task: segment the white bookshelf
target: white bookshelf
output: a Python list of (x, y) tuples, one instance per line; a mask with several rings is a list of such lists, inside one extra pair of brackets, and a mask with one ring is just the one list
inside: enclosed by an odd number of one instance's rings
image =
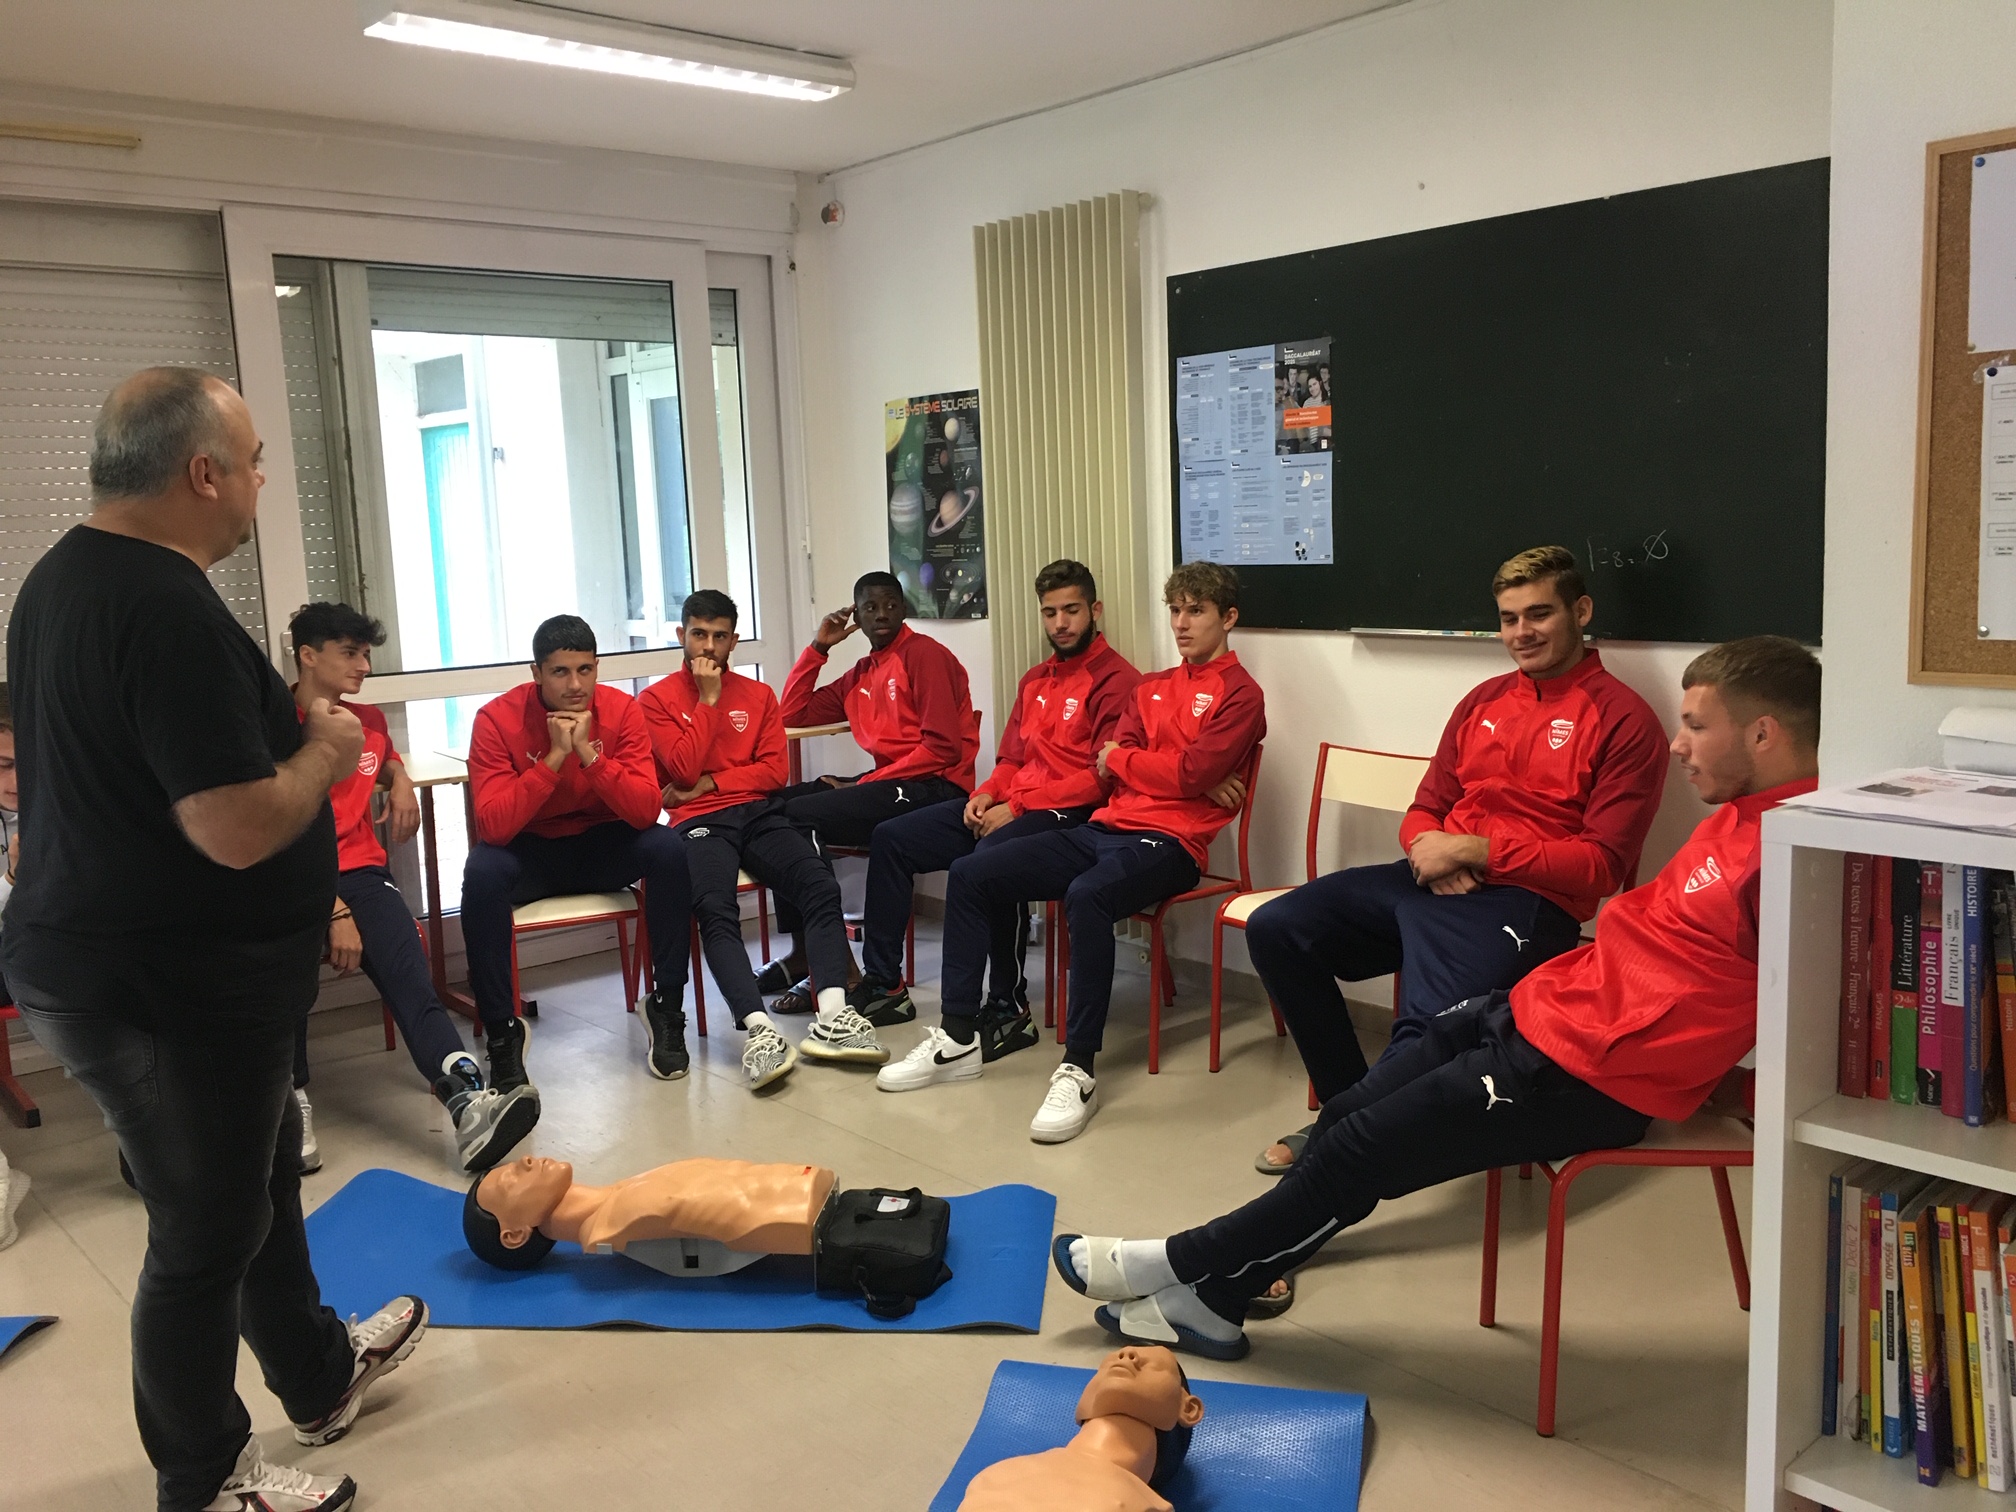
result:
[(1829, 1174), (1851, 1157), (1874, 1159), (2016, 1194), (2016, 1128), (2005, 1122), (1974, 1130), (1936, 1110), (1837, 1095), (1842, 855), (1859, 852), (2016, 871), (2016, 839), (1781, 808), (1765, 816), (1760, 927), (1756, 1138), (1751, 1257), (1753, 1275), (1746, 1479), (1747, 1512), (1831, 1507), (1839, 1512), (1937, 1512), (2016, 1508), (2016, 1494), (1993, 1495), (1948, 1475), (1937, 1489), (1917, 1484), (1914, 1459), (1887, 1458), (1849, 1437), (1820, 1435)]

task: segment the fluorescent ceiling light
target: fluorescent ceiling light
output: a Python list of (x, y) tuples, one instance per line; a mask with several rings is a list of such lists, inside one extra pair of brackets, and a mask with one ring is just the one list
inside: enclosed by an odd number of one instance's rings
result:
[(847, 60), (602, 16), (527, 0), (358, 0), (366, 36), (451, 51), (800, 100), (825, 100), (853, 88), (854, 74)]

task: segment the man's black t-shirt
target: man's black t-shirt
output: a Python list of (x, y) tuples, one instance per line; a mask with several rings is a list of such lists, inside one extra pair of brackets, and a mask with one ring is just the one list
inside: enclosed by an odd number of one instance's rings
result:
[(297, 840), (258, 865), (236, 871), (209, 860), (182, 833), (171, 806), (192, 793), (269, 777), (301, 744), (300, 724), (289, 689), (192, 560), (171, 549), (81, 525), (64, 536), (30, 572), (16, 599), (8, 634), (7, 667), (15, 724), (22, 821), (18, 882), (0, 928), (6, 978), (65, 1005), (163, 1029), (284, 1024), (313, 1004), (336, 878), (336, 833), (328, 804)]

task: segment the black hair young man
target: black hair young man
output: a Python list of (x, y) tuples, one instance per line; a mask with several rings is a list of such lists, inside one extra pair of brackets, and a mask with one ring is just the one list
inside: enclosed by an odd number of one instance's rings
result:
[[(1034, 834), (1084, 823), (1106, 795), (1110, 783), (1096, 771), (1097, 754), (1112, 737), (1140, 673), (1107, 643), (1097, 624), (1102, 609), (1092, 571), (1077, 560), (1052, 561), (1033, 582), (1052, 654), (1023, 675), (991, 775), (965, 800), (951, 799), (884, 821), (872, 834), (864, 923), (863, 974), (848, 999), (871, 1023), (887, 1026), (916, 1016), (901, 976), (902, 945), (917, 873), (942, 870), (979, 850)], [(1015, 904), (990, 918), (989, 992), (979, 1020), (984, 1060), (1035, 1044), (1022, 965), (1028, 931), (1026, 906)]]
[[(372, 816), (373, 794), (389, 793), (389, 832), (394, 845), (410, 841), (420, 824), (417, 798), (381, 711), (367, 703), (351, 703), (371, 672), (371, 651), (386, 639), (381, 623), (346, 604), (323, 602), (302, 607), (288, 625), (298, 675), (293, 696), (304, 717), (317, 698), (355, 714), (364, 728), (364, 745), (356, 766), (329, 789), (337, 827), (337, 893), (329, 929), (328, 958), (339, 972), (363, 969), (391, 1011), (417, 1070), (452, 1116), (462, 1170), (484, 1171), (504, 1157), (539, 1122), (538, 1092), (526, 1084), (498, 1091), (488, 1088), (433, 987), (431, 971), (411, 912), (393, 879)], [(311, 1169), (312, 1121), (305, 1093), (308, 1078), (305, 1020), (296, 1050), (295, 1087), (302, 1106), (304, 1168)]]
[[(973, 785), (979, 729), (964, 665), (943, 644), (907, 626), (908, 603), (895, 576), (879, 571), (865, 574), (855, 582), (852, 603), (823, 617), (786, 681), (780, 704), (786, 725), (804, 726), (846, 721), (857, 744), (873, 758), (874, 768), (857, 779), (827, 776), (782, 792), (788, 816), (814, 830), (825, 845), (866, 846), (880, 822), (929, 805), (967, 797)], [(870, 651), (836, 681), (816, 687), (831, 651), (858, 630), (866, 637)], [(850, 1058), (887, 1058), (868, 1021), (848, 1007), (846, 1050)], [(766, 987), (778, 991), (802, 974), (802, 946), (783, 962), (766, 967)], [(807, 1012), (814, 1006), (810, 982), (801, 980), (774, 1007), (779, 1012)], [(797, 934), (795, 914), (780, 904), (779, 925)]]
[(931, 1030), (903, 1061), (878, 1072), (878, 1087), (893, 1093), (977, 1077), (985, 1059), (978, 1035), (982, 980), (994, 916), (1025, 901), (1062, 899), (1072, 945), (1064, 1057), (1029, 1128), (1032, 1140), (1063, 1143), (1083, 1131), (1098, 1108), (1094, 1065), (1111, 1001), (1115, 923), (1197, 883), (1212, 839), (1235, 816), (1247, 796), (1241, 775), (1265, 730), (1264, 694), (1228, 646), (1237, 619), (1238, 577), (1230, 567), (1195, 561), (1175, 570), (1164, 583), (1171, 627), (1182, 660), (1172, 669), (1146, 675), (1135, 687), (1113, 738), (1100, 747), (1096, 770), (1113, 781), (1110, 797), (1085, 825), (1028, 836), (958, 860), (950, 867), (943, 946), (942, 1027)]
[(593, 629), (574, 614), (546, 619), (534, 633), (531, 681), (492, 700), (477, 713), (468, 761), (477, 836), (465, 866), (461, 912), (472, 992), (487, 1036), (491, 1084), (501, 1090), (529, 1084), (523, 1061), (528, 1026), (517, 1015), (511, 971), (512, 909), (519, 905), (559, 894), (615, 891), (641, 880), (656, 986), (641, 1004), (650, 1073), (668, 1081), (689, 1072), (683, 1004), (688, 958), (689, 878), (683, 845), (660, 823), (660, 789), (644, 720), (630, 694), (597, 683), (599, 663)]
[[(1523, 551), (1502, 564), (1492, 580), (1503, 642), (1516, 669), (1480, 684), (1457, 705), (1399, 833), (1406, 860), (1334, 871), (1257, 908), (1246, 927), (1250, 958), (1296, 1042), (1318, 1098), (1331, 1099), (1365, 1074), (1366, 1064), (1337, 984), (1403, 971), (1388, 1054), (1397, 1053), (1436, 1014), (1472, 996), (1513, 985), (1538, 964), (1573, 947), (1601, 899), (1634, 882), (1643, 842), (1660, 803), (1666, 766), (1665, 742), (1656, 717), (1640, 695), (1610, 673), (1583, 638), (1593, 607), (1573, 555), (1557, 545)], [(1286, 1170), (1311, 1132), (1305, 1128), (1267, 1148), (1257, 1163), (1268, 1172)]]
[(1765, 636), (1724, 643), (1690, 663), (1673, 752), (1696, 791), (1716, 808), (1653, 880), (1612, 900), (1595, 941), (1541, 965), (1509, 990), (1495, 990), (1445, 1011), (1347, 1090), (1329, 1100), (1301, 1158), (1271, 1191), (1225, 1216), (1160, 1241), (1060, 1236), (1052, 1251), (1066, 1283), (1107, 1303), (1096, 1319), (1123, 1338), (1167, 1343), (1215, 1358), (1237, 1358), (1248, 1350), (1243, 1324), (1250, 1302), (1385, 1200), (1483, 1170), (1635, 1145), (1655, 1118), (1684, 1121), (1717, 1090), (1755, 1043), (1761, 817), (1776, 804), (1815, 787), (1821, 680), (1818, 662), (1795, 641)]
[(729, 663), (737, 641), (738, 608), (728, 594), (703, 589), (687, 597), (682, 608), (683, 669), (647, 688), (637, 700), (650, 736), (672, 831), (683, 840), (692, 878), (692, 904), (710, 967), (739, 1027), (748, 1031), (742, 1062), (751, 1091), (769, 1085), (792, 1071), (798, 1055), (766, 1014), (742, 937), (737, 874), (744, 870), (794, 906), (801, 919), (820, 1016), (806, 1035), (805, 1052), (816, 1059), (849, 1059), (831, 1025), (845, 1007), (843, 992), (850, 965), (838, 882), (806, 830), (790, 820), (770, 796), (785, 786), (788, 770), (784, 727), (777, 698), (765, 684), (731, 670)]

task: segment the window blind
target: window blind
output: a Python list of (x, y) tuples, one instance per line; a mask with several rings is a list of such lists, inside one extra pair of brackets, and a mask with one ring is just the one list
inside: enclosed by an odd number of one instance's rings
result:
[(375, 265), (368, 269), (371, 323), (376, 329), (441, 333), (670, 343), (675, 337), (670, 284), (489, 274)]

